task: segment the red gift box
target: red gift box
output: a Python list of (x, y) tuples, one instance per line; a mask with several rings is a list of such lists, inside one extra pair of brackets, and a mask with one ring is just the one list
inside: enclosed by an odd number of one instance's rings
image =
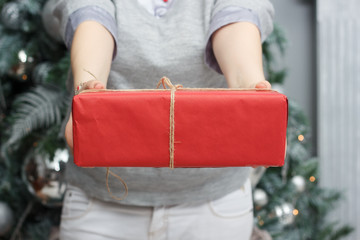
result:
[(246, 166), (280, 166), (284, 164), (286, 139), (287, 117), (287, 99), (285, 95), (271, 90), (217, 89), (196, 89), (181, 88), (177, 89), (120, 90), (110, 91), (84, 92), (78, 95), (74, 96), (72, 105), (73, 123), (74, 157), (75, 164), (84, 167), (221, 167)]

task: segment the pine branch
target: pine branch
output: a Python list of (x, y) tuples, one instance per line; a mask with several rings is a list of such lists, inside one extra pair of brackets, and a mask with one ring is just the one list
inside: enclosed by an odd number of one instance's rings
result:
[(285, 54), (286, 47), (287, 41), (285, 34), (281, 27), (277, 24), (274, 24), (274, 27), (273, 32), (269, 37), (269, 42), (276, 45), (280, 51), (280, 52), (282, 55)]
[(60, 89), (66, 90), (66, 88), (65, 84), (67, 80), (68, 74), (70, 66), (70, 55), (67, 53), (53, 66), (46, 77), (45, 82), (55, 84), (60, 87), (62, 88)]
[(50, 87), (49, 85), (39, 86), (21, 95), (15, 99), (12, 113), (9, 118), (13, 120), (9, 136), (9, 140), (5, 144), (10, 145), (16, 142), (33, 131), (38, 129), (50, 127), (53, 124), (60, 124), (64, 110), (65, 102), (67, 98), (65, 94), (55, 87)]
[(266, 74), (267, 80), (271, 83), (279, 83), (279, 84), (283, 83), (287, 74), (286, 69), (278, 69), (277, 63), (278, 55), (283, 56), (285, 52), (285, 48), (287, 41), (285, 35), (279, 26), (276, 23), (274, 26), (274, 30), (272, 33), (263, 44), (262, 46), (264, 65), (264, 70)]
[(18, 222), (14, 231), (12, 235), (10, 240), (16, 240), (16, 238), (18, 235), (26, 218), (29, 214), (34, 204), (34, 201), (30, 201), (32, 202), (29, 202), (23, 214)]
[(330, 237), (330, 240), (337, 240), (348, 235), (355, 230), (353, 229), (355, 228), (348, 226), (345, 226), (341, 227), (342, 228), (336, 230), (334, 234)]

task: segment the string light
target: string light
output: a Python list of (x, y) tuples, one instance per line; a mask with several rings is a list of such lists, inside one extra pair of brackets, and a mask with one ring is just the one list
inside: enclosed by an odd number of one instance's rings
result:
[(315, 182), (316, 178), (313, 176), (312, 176), (309, 178), (310, 182)]
[(299, 211), (296, 209), (293, 210), (293, 215), (296, 216), (299, 214)]
[(18, 53), (18, 57), (21, 62), (24, 63), (26, 62), (28, 57), (25, 51), (24, 50), (20, 50)]
[(304, 139), (304, 135), (300, 134), (299, 136), (298, 134), (298, 139), (301, 143)]
[(264, 225), (264, 221), (262, 219), (260, 215), (257, 216), (257, 217), (259, 225), (262, 226)]

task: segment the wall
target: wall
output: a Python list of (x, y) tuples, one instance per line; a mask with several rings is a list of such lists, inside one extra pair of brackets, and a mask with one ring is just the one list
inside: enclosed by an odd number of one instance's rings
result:
[(318, 150), (320, 162), (320, 185), (343, 191), (344, 198), (336, 208), (330, 219), (338, 221), (342, 224), (347, 223), (357, 228), (355, 232), (345, 239), (360, 239), (360, 140), (360, 130), (359, 126), (360, 120), (360, 17), (359, 13), (360, 1), (356, 0), (318, 0), (317, 4), (318, 54), (318, 115), (319, 127)]
[(271, 0), (275, 9), (275, 22), (283, 29), (288, 40), (288, 46), (286, 50), (285, 60), (282, 64), (288, 68), (288, 75), (285, 81), (284, 86), (285, 94), (301, 106), (309, 118), (312, 129), (312, 136), (310, 140), (312, 143), (312, 153), (316, 154), (317, 150), (316, 143), (317, 143), (316, 104), (316, 55), (315, 8), (315, 0)]

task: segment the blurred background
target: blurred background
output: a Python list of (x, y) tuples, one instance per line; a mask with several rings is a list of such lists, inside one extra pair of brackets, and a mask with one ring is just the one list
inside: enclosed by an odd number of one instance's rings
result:
[[(359, 0), (271, 0), (276, 11), (274, 32), (263, 45), (264, 68), (268, 79), (276, 89), (289, 97), (288, 142), (287, 155), (284, 167), (278, 168), (257, 168), (252, 171), (252, 182), (255, 214), (254, 219), (255, 227), (252, 239), (352, 239), (360, 239), (360, 208), (358, 204), (360, 200), (360, 128), (356, 127), (360, 120), (360, 18), (357, 12), (360, 7)], [(0, 163), (0, 239), (57, 239), (62, 200), (66, 185), (63, 178), (69, 156), (61, 133), (67, 108), (71, 102), (71, 92), (65, 84), (70, 64), (69, 55), (57, 32), (58, 24), (51, 16), (51, 9), (45, 0), (0, 0), (0, 144), (1, 148)]]

